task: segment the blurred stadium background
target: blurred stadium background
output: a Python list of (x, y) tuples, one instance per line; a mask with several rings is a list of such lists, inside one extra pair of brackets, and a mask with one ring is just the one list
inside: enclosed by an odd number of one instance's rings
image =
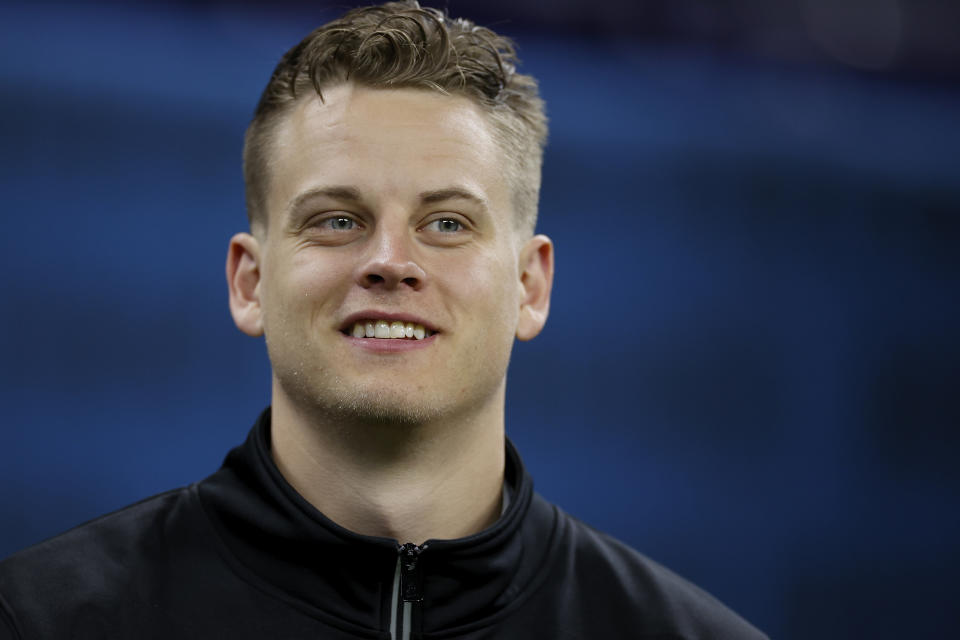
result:
[[(960, 250), (960, 3), (934, 0), (512, 1), (449, 0), (449, 11), (515, 36), (526, 71), (539, 77), (553, 127), (545, 164), (540, 229), (556, 240), (558, 267), (553, 312), (543, 337), (515, 349), (506, 422), (543, 494), (705, 587), (777, 639), (949, 637), (959, 623), (955, 577), (960, 569)], [(268, 398), (269, 371), (263, 344), (240, 335), (229, 318), (222, 269), (227, 238), (245, 225), (240, 166), (241, 134), (278, 57), (309, 30), (351, 5), (295, 2), (0, 3), (0, 269), (0, 402), (0, 557), (137, 498), (199, 479), (217, 468), (227, 449), (240, 440)]]

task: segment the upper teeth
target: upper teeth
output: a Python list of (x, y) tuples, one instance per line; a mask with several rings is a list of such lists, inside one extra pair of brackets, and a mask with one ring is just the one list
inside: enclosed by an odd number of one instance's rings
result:
[(419, 340), (424, 338), (433, 333), (420, 324), (416, 324), (409, 322), (405, 323), (400, 321), (389, 322), (385, 320), (366, 320), (353, 323), (352, 336), (359, 338), (413, 338)]

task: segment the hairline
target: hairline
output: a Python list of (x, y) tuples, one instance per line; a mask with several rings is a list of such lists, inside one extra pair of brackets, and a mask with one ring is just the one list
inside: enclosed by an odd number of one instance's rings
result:
[[(538, 215), (538, 197), (534, 197), (532, 203), (528, 205), (531, 211), (524, 211), (521, 192), (528, 173), (532, 173), (538, 196), (541, 176), (542, 146), (535, 151), (539, 154), (536, 170), (525, 167), (523, 160), (524, 147), (529, 144), (519, 144), (513, 149), (509, 148), (511, 133), (496, 117), (495, 111), (466, 92), (450, 91), (438, 86), (395, 85), (386, 86), (349, 80), (337, 79), (320, 86), (316, 92), (305, 93), (264, 113), (258, 115), (247, 128), (244, 140), (243, 157), (243, 171), (247, 197), (248, 220), (252, 234), (262, 237), (266, 237), (270, 214), (266, 205), (266, 196), (273, 178), (270, 156), (276, 153), (276, 140), (281, 124), (288, 119), (295, 108), (306, 100), (318, 98), (323, 102), (323, 93), (344, 84), (375, 90), (389, 91), (399, 89), (407, 89), (438, 94), (449, 97), (462, 97), (474, 105), (483, 116), (492, 137), (505, 163), (502, 173), (510, 191), (510, 204), (513, 230), (523, 239), (532, 237)], [(250, 169), (248, 165), (251, 155), (257, 157), (259, 166), (254, 168), (257, 175), (258, 191), (255, 202), (251, 202)], [(254, 136), (258, 149), (252, 149)]]

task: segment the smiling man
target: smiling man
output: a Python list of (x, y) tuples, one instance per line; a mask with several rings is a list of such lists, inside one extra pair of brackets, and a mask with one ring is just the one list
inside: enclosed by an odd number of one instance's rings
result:
[(514, 336), (533, 338), (546, 320), (552, 272), (552, 248), (546, 236), (533, 236), (512, 206), (511, 170), (483, 108), (467, 97), (414, 87), (370, 87), (356, 80), (327, 82), (321, 91), (289, 103), (263, 149), (272, 159), (267, 175), (247, 178), (267, 182), (262, 210), (253, 210), (252, 234), (240, 233), (231, 240), (228, 263), (232, 313), (240, 329), (253, 336), (265, 334), (274, 375), (271, 415), (273, 458), (296, 490), (334, 521), (354, 531), (416, 542), (470, 535), (493, 523), (499, 511), (505, 458), (503, 420), (506, 369)]
[(546, 123), (534, 80), (517, 72), (511, 43), (492, 32), (409, 2), (357, 10), (317, 30), (283, 57), (265, 90), (246, 138), (244, 161), (250, 231), (231, 238), (226, 266), (232, 316), (243, 333), (265, 337), (273, 372), (271, 405), (217, 473), (194, 485), (147, 499), (15, 555), (0, 564), (0, 638), (533, 638), (763, 638), (761, 634), (710, 596), (631, 549), (577, 521), (535, 494), (518, 454), (503, 435), (506, 373), (513, 340), (535, 338), (548, 318), (554, 253), (550, 239), (534, 232)]

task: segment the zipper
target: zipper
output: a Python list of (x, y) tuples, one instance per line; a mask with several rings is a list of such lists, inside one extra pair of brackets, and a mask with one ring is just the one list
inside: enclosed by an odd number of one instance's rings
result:
[(420, 554), (427, 548), (426, 544), (419, 546), (412, 543), (406, 543), (397, 547), (398, 555), (394, 578), (391, 618), (391, 640), (409, 640), (416, 606), (418, 614), (419, 604), (422, 600), (422, 573), (419, 560)]

